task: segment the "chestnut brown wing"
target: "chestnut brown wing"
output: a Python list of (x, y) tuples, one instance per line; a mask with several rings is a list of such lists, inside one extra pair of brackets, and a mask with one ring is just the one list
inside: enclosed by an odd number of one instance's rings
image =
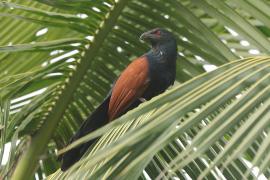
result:
[(149, 65), (147, 60), (145, 56), (141, 56), (143, 57), (138, 58), (135, 60), (125, 69), (117, 80), (112, 90), (111, 98), (110, 98), (108, 114), (109, 118), (110, 121), (116, 118), (122, 113), (138, 98), (140, 98), (146, 89), (149, 83), (149, 72), (148, 74), (149, 69), (148, 67)]

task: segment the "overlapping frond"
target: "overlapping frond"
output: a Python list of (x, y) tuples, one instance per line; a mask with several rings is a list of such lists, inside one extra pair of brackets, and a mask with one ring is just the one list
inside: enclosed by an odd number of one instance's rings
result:
[(145, 178), (146, 174), (153, 179), (171, 179), (175, 178), (192, 179), (201, 179), (205, 178), (214, 179), (230, 179), (269, 178), (269, 135), (270, 121), (269, 117), (270, 65), (270, 57), (259, 57), (236, 61), (222, 66), (216, 70), (202, 75), (174, 88), (157, 98), (142, 105), (137, 109), (120, 118), (118, 122), (112, 123), (74, 143), (70, 148), (75, 145), (89, 140), (99, 135), (104, 135), (97, 145), (80, 161), (63, 174), (60, 170), (49, 177), (52, 179), (80, 179), (87, 177), (94, 179), (136, 179), (140, 176)]
[[(0, 95), (4, 114), (8, 114), (7, 118), (2, 118), (2, 124), (5, 128), (1, 132), (2, 152), (5, 143), (12, 142), (12, 149), (9, 163), (3, 167), (2, 175), (13, 171), (14, 154), (20, 155), (20, 151), (29, 141), (28, 135), (36, 141), (32, 141), (30, 148), (40, 147), (34, 155), (33, 162), (42, 159), (40, 162), (41, 168), (37, 171), (39, 176), (53, 172), (58, 165), (55, 156), (55, 148), (61, 149), (81, 123), (91, 112), (107, 93), (111, 84), (124, 67), (134, 58), (139, 56), (147, 51), (147, 46), (138, 40), (139, 34), (154, 27), (164, 27), (172, 31), (177, 37), (179, 53), (177, 65), (177, 80), (176, 84), (184, 82), (204, 72), (208, 68), (212, 68), (242, 57), (261, 54), (269, 54), (269, 11), (270, 7), (269, 2), (264, 0), (256, 1), (249, 0), (243, 1), (226, 0), (222, 1), (206, 0), (201, 1), (193, 0), (171, 0), (167, 1), (155, 0), (151, 1), (143, 0), (102, 0), (96, 1), (74, 0), (69, 1), (63, 0), (56, 1), (50, 0), (26, 1), (20, 0), (0, 1)], [(119, 137), (123, 131), (119, 131)]]

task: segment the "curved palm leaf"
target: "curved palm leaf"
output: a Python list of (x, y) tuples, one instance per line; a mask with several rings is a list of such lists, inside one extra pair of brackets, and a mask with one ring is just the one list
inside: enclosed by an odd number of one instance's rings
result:
[[(114, 123), (110, 124), (96, 132), (90, 134), (75, 142), (62, 152), (81, 143), (89, 140), (99, 135), (105, 134), (93, 150), (65, 173), (59, 171), (49, 177), (53, 179), (81, 179), (87, 177), (91, 179), (136, 179), (141, 176), (143, 169), (153, 179), (172, 179), (176, 177), (189, 177), (193, 179), (212, 178), (219, 179), (223, 178), (232, 179), (258, 178), (259, 175), (268, 178), (270, 169), (269, 162), (269, 135), (270, 121), (269, 117), (270, 65), (270, 57), (257, 57), (233, 62), (223, 66), (210, 73), (204, 74), (194, 79), (176, 87), (124, 116)], [(254, 168), (259, 168), (259, 173), (254, 173)], [(143, 116), (139, 117), (143, 111)]]
[[(1, 153), (6, 142), (12, 142), (12, 147), (9, 163), (2, 168), (2, 175), (10, 174), (14, 171), (16, 157), (21, 155), (22, 148), (27, 149), (18, 164), (14, 177), (22, 177), (33, 173), (38, 160), (42, 163), (36, 174), (42, 177), (43, 172), (47, 175), (53, 172), (58, 166), (55, 160), (55, 148), (62, 148), (79, 125), (102, 99), (110, 87), (111, 83), (131, 59), (145, 53), (147, 47), (139, 42), (137, 38), (141, 32), (157, 26), (165, 27), (171, 30), (176, 34), (179, 44), (179, 52), (177, 78), (177, 82), (183, 82), (204, 72), (207, 65), (220, 65), (237, 58), (249, 55), (253, 53), (269, 54), (269, 28), (269, 3), (263, 0), (259, 2), (251, 1), (241, 1), (237, 2), (230, 0), (217, 2), (210, 0), (197, 1), (189, 0), (149, 1), (141, 0), (137, 1), (129, 0), (77, 1), (59, 1), (45, 0), (31, 1), (13, 0), (8, 2), (0, 2), (0, 18), (1, 27), (5, 27), (0, 32), (0, 66), (0, 94), (3, 110), (8, 118), (2, 118), (2, 124), (5, 128), (1, 132)], [(237, 36), (231, 29), (237, 31)], [(243, 41), (245, 46), (240, 45)]]

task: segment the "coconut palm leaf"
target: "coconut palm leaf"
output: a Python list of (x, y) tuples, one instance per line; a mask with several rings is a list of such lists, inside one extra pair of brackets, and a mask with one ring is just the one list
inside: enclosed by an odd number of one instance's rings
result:
[[(11, 148), (8, 163), (1, 168), (1, 175), (8, 177), (12, 174), (14, 179), (32, 175), (37, 165), (36, 176), (48, 175), (55, 171), (59, 166), (56, 160), (55, 149), (63, 148), (73, 133), (107, 93), (111, 84), (127, 64), (134, 58), (141, 55), (147, 51), (147, 46), (138, 40), (138, 36), (144, 31), (158, 26), (167, 28), (175, 33), (178, 41), (179, 56), (177, 62), (177, 78), (176, 85), (182, 83), (203, 73), (208, 66), (213, 68), (238, 58), (260, 54), (269, 54), (269, 2), (264, 0), (256, 1), (237, 1), (229, 0), (219, 1), (205, 0), (201, 1), (189, 0), (150, 1), (142, 0), (117, 0), (87, 1), (83, 0), (69, 1), (61, 0), (57, 1), (47, 0), (30, 1), (16, 0), (7, 1), (0, 1), (0, 23), (2, 28), (0, 32), (0, 95), (2, 112), (9, 115), (1, 120), (4, 129), (1, 133), (1, 153), (6, 143), (11, 142)], [(134, 167), (150, 167), (151, 172), (156, 173), (166, 172), (173, 168), (178, 169), (186, 167), (181, 173), (175, 172), (177, 177), (186, 172), (199, 176), (201, 171), (197, 171), (197, 166), (205, 169), (204, 159), (199, 159), (191, 154), (191, 158), (196, 160), (189, 167), (184, 164), (178, 166), (178, 146), (166, 146), (169, 142), (168, 138), (151, 156), (147, 155), (148, 160), (143, 162), (140, 166), (134, 162)], [(152, 130), (153, 137), (136, 142), (146, 149), (151, 141), (160, 136), (154, 136), (156, 130)], [(147, 108), (139, 108), (136, 117), (149, 111), (148, 117), (153, 118), (156, 112), (150, 112), (154, 107)], [(121, 136), (126, 137), (124, 129), (120, 128), (113, 134), (116, 139)], [(259, 149), (260, 154), (265, 155), (268, 147), (267, 141), (263, 141), (262, 149)], [(226, 173), (236, 175), (238, 171), (233, 164)], [(142, 174), (142, 168), (134, 168), (134, 178)], [(135, 128), (137, 123), (126, 121), (125, 130), (130, 126)], [(255, 158), (254, 165), (258, 164), (264, 156)], [(261, 168), (267, 170), (269, 164), (264, 161)], [(130, 160), (139, 155), (141, 151), (135, 151)], [(175, 168), (168, 162), (176, 158)], [(100, 176), (101, 170), (94, 172), (93, 176)], [(223, 143), (224, 144), (233, 137), (227, 136)], [(114, 177), (119, 172), (121, 168), (115, 169)], [(242, 162), (235, 160), (236, 164), (242, 167)], [(144, 116), (140, 118), (142, 122), (147, 120)], [(157, 108), (162, 104), (156, 103), (155, 108)], [(16, 157), (21, 157), (17, 164)], [(96, 148), (97, 153), (102, 146)], [(195, 135), (189, 134), (191, 139)], [(104, 139), (105, 143), (111, 139)], [(119, 165), (123, 169), (125, 164)], [(225, 83), (224, 88), (230, 85)], [(198, 130), (194, 127), (196, 135)], [(99, 135), (105, 133), (101, 130)], [(191, 153), (190, 149), (185, 153)], [(104, 168), (109, 166), (105, 163)], [(120, 120), (116, 122), (122, 124)], [(185, 138), (182, 143), (186, 142)]]
[[(269, 146), (268, 136), (270, 124), (269, 117), (269, 92), (270, 60), (266, 57), (261, 57), (237, 61), (227, 64), (210, 73), (204, 74), (194, 79), (176, 87), (124, 116), (117, 122), (110, 124), (94, 133), (88, 135), (73, 144), (61, 153), (76, 145), (104, 134), (103, 138), (99, 142), (86, 157), (63, 174), (60, 170), (49, 177), (53, 179), (80, 179), (87, 177), (94, 179), (138, 179), (143, 170), (153, 179), (171, 179), (175, 177), (189, 177), (193, 179), (210, 178), (242, 178), (257, 178), (258, 175), (269, 178), (269, 166), (261, 168), (260, 164), (268, 160), (261, 159), (268, 154), (265, 148)], [(261, 172), (256, 175), (252, 169), (256, 166)], [(263, 153), (257, 153), (262, 145), (264, 148)], [(199, 169), (194, 175), (193, 169)], [(256, 165), (252, 163), (256, 159)], [(111, 128), (115, 130), (108, 132)], [(154, 169), (158, 171), (153, 173)]]

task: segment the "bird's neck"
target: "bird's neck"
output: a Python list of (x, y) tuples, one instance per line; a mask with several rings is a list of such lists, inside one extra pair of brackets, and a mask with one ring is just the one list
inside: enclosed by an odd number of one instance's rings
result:
[(176, 43), (175, 41), (171, 41), (166, 43), (153, 45), (151, 50), (147, 53), (147, 55), (155, 59), (155, 61), (159, 62), (160, 63), (170, 64), (174, 64), (175, 61), (177, 56), (177, 48)]

